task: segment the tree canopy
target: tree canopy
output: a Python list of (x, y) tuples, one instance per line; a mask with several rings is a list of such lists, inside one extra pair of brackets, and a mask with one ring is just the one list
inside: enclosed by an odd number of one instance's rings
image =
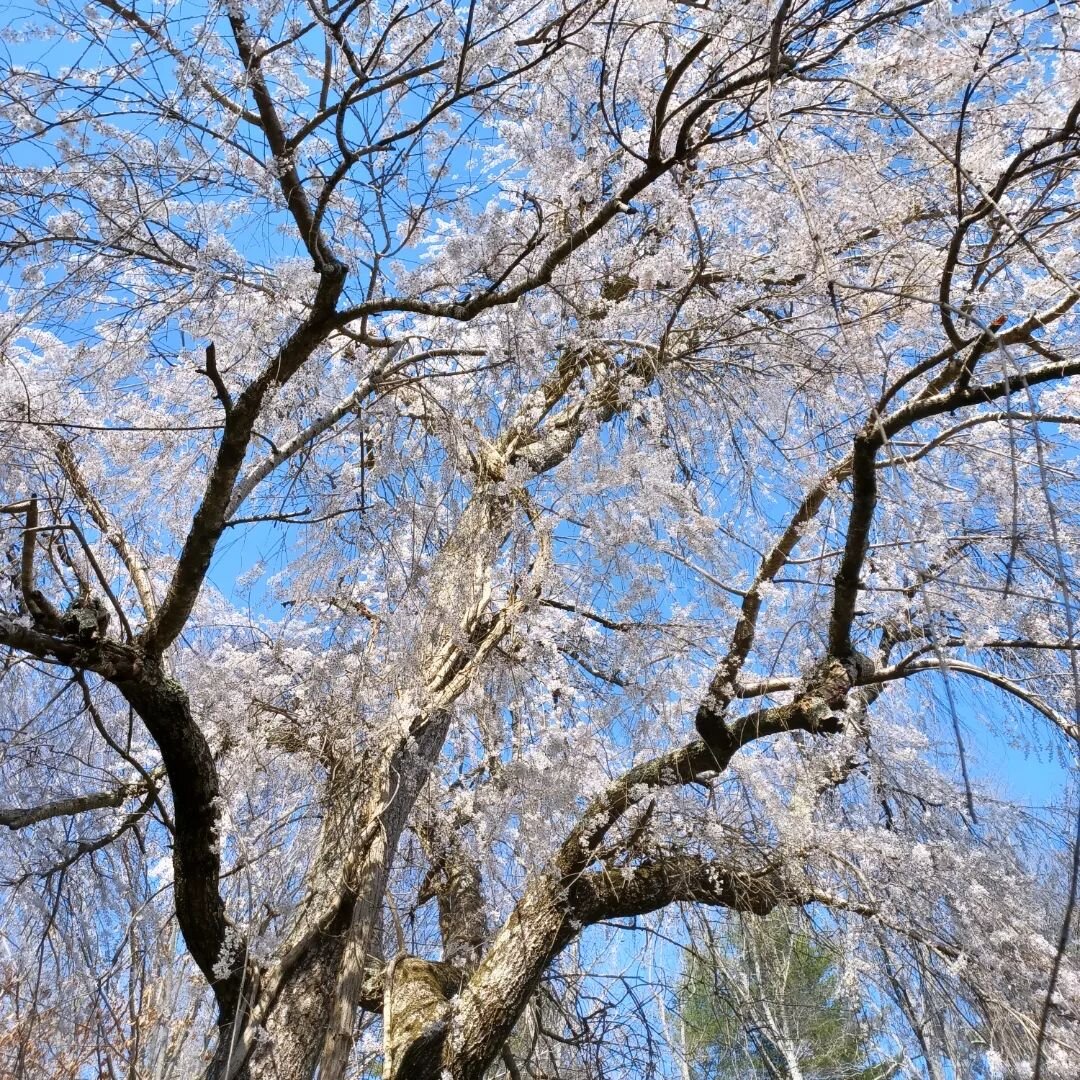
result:
[(969, 1066), (990, 1076), (1069, 1080), (1080, 1072), (1080, 976), (1069, 940), (1076, 892), (1075, 785), (1060, 784), (1037, 810), (978, 763), (1054, 762), (1074, 779), (1080, 722), (1077, 426), (1080, 421), (1080, 58), (1073, 5), (976, 0), (498, 0), (40, 0), (12, 17), (0, 47), (0, 360), (0, 793), (0, 1072), (17, 1077), (165, 1077), (410, 1080), (674, 1075), (680, 1066), (671, 995), (707, 908), (759, 915), (802, 910), (832, 931), (849, 987), (886, 1016), (903, 1076), (943, 1078)]

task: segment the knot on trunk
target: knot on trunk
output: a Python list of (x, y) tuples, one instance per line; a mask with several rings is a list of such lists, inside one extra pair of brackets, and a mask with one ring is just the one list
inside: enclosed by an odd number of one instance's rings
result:
[(809, 699), (819, 699), (831, 709), (842, 709), (846, 702), (846, 694), (853, 684), (853, 675), (850, 665), (837, 657), (828, 656), (813, 666), (804, 679), (804, 690), (800, 696)]
[(710, 694), (697, 710), (695, 716), (695, 727), (699, 736), (719, 759), (725, 760), (733, 750), (731, 736), (724, 719), (724, 711), (726, 706), (717, 708), (714, 697)]
[(61, 627), (65, 633), (76, 638), (84, 644), (105, 637), (110, 618), (110, 614), (100, 598), (95, 596), (75, 598), (61, 618)]
[(828, 656), (813, 666), (803, 680), (803, 688), (796, 701), (801, 703), (809, 721), (809, 730), (839, 731), (842, 724), (838, 717), (828, 715), (836, 711), (843, 711), (847, 706), (849, 693), (853, 687), (872, 678), (875, 670), (874, 662), (868, 657), (852, 649), (844, 657)]

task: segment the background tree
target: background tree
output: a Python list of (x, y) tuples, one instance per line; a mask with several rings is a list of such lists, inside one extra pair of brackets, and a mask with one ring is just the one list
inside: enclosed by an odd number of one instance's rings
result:
[(835, 956), (783, 910), (764, 917), (745, 916), (722, 927), (708, 941), (708, 952), (692, 956), (686, 975), (682, 1013), (691, 1076), (701, 1078), (753, 1077), (771, 1080), (884, 1080), (900, 1067), (876, 1046), (871, 1024), (843, 996)]
[(3, 805), (0, 1071), (16, 1076), (338, 1077), (377, 1066), (388, 1080), (548, 1073), (535, 1055), (518, 1064), (506, 1040), (532, 1022), (595, 1074), (660, 1075), (671, 1058), (654, 983), (679, 978), (666, 943), (682, 904), (749, 912), (822, 905), (868, 998), (884, 985), (906, 1001), (907, 1040), (932, 1047), (932, 1022), (988, 1032), (985, 1065), (1047, 1080), (1078, 1073), (1077, 974), (1065, 947), (1070, 919), (1048, 917), (1040, 874), (1046, 861), (1076, 859), (1063, 815), (991, 796), (972, 755), (1045, 752), (1072, 769), (1080, 724), (1076, 641), (1077, 156), (1080, 80), (1071, 7), (906, 0), (799, 0), (739, 5), (634, 0), (137, 2), (42, 0), (8, 29), (0, 84), (3, 299), (0, 305), (0, 495), (7, 569), (0, 587)]

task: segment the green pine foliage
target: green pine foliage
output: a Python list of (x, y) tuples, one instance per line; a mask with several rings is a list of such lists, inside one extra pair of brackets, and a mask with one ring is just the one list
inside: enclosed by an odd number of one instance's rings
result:
[(720, 934), (714, 936), (707, 949), (695, 954), (687, 968), (682, 997), (684, 1041), (692, 1080), (888, 1080), (899, 1064), (876, 1051), (865, 1021), (841, 994), (840, 975), (831, 952), (807, 930), (786, 917), (729, 919)]

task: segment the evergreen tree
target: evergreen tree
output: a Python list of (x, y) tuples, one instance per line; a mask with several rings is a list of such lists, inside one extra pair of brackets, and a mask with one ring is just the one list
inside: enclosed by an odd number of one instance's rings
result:
[(707, 951), (695, 955), (688, 966), (683, 995), (684, 1042), (691, 1076), (696, 1080), (885, 1080), (895, 1072), (898, 1064), (876, 1052), (864, 1021), (843, 997), (833, 954), (808, 931), (785, 914), (727, 920), (721, 934), (712, 938)]

